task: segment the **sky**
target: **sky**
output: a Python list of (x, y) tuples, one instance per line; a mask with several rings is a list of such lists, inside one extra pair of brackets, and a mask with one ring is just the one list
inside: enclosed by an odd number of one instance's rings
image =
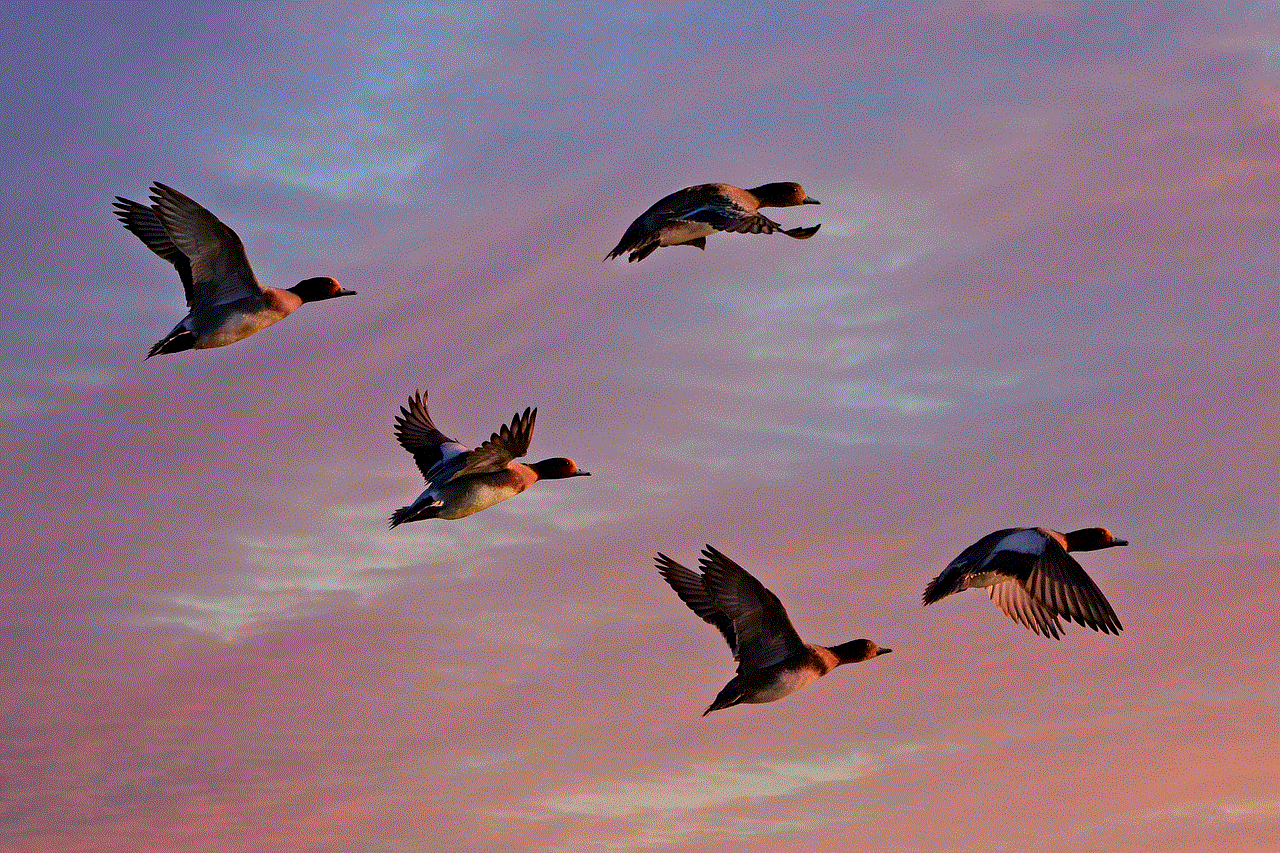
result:
[[(1280, 74), (1280, 7), (1273, 3), (647, 4), (8, 4), (0, 6), (3, 82), (0, 259), (0, 846), (9, 852), (332, 853), (787, 850), (916, 853), (1260, 853), (1280, 846)], [(315, 304), (234, 346), (142, 359), (186, 312), (177, 275), (115, 221), (114, 196), (143, 200), (156, 179), (197, 199), (241, 235), (258, 278), (274, 287), (329, 274), (359, 295)], [(778, 594), (803, 637), (827, 645), (866, 636), (894, 654), (843, 668), (784, 700), (700, 715), (734, 670), (722, 637), (684, 606), (652, 566), (659, 550), (689, 566), (705, 543), (724, 551)], [(984, 533), (1015, 525), (1108, 526), (1130, 546), (1079, 555), (1125, 626), (1117, 637), (1070, 625), (1059, 642), (1032, 635), (974, 590), (923, 608), (923, 586)], [(423, 480), (391, 432), (400, 406), (421, 389), (443, 431), (472, 447), (528, 405), (540, 409), (530, 457), (572, 456), (592, 477), (546, 483), (470, 518), (387, 527), (387, 516), (419, 495)], [(771, 211), (787, 227), (822, 223), (815, 238), (716, 234), (704, 249), (664, 247), (639, 264), (602, 260), (634, 217), (669, 191), (710, 180), (746, 186), (796, 180), (822, 204)]]

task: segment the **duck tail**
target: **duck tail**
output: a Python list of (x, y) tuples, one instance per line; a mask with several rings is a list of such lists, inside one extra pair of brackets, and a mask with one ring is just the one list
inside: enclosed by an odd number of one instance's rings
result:
[(192, 349), (196, 339), (195, 333), (179, 325), (170, 334), (153, 346), (144, 360), (160, 354), (169, 354)]
[(398, 509), (392, 514), (389, 520), (389, 529), (393, 529), (401, 524), (421, 520), (437, 517), (438, 504), (413, 504)]
[(934, 603), (956, 591), (945, 572), (930, 581), (926, 587), (923, 596), (923, 604), (928, 605)]
[(740, 704), (742, 700), (743, 692), (738, 683), (736, 676), (732, 681), (723, 688), (709, 707), (703, 712), (702, 716), (706, 716), (712, 712)]
[(635, 262), (643, 259), (659, 247), (659, 240), (655, 237), (646, 238), (642, 233), (637, 233), (633, 225), (624, 235), (616, 247), (608, 254), (604, 260), (610, 260), (628, 253), (628, 262)]
[(642, 260), (654, 252), (659, 246), (659, 242), (655, 239), (653, 242), (640, 246), (632, 251), (628, 257), (628, 262), (637, 262)]

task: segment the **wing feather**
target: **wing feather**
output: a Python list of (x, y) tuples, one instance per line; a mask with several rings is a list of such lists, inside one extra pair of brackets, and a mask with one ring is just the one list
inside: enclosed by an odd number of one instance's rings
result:
[(1040, 602), (1049, 606), (1060, 616), (1097, 631), (1118, 634), (1122, 629), (1122, 625), (1102, 592), (1074, 558), (1052, 539), (1045, 552), (1034, 564), (1027, 582), (1030, 591)]
[(189, 259), (193, 281), (189, 297), (189, 306), (193, 309), (225, 304), (262, 293), (262, 287), (251, 270), (243, 244), (237, 234), (209, 211), (189, 197), (159, 182), (152, 185), (152, 207), (159, 221), (175, 247)]
[(732, 619), (714, 602), (703, 580), (703, 576), (685, 567), (660, 552), (655, 559), (659, 572), (686, 605), (701, 618), (714, 626), (719, 630), (734, 653), (736, 660), (738, 656), (737, 639)]
[(119, 196), (113, 205), (117, 217), (126, 228), (137, 237), (152, 251), (175, 267), (183, 284), (186, 303), (190, 306), (193, 299), (193, 283), (191, 263), (187, 257), (172, 241), (153, 208)]
[(496, 472), (502, 470), (513, 460), (527, 454), (537, 413), (537, 408), (527, 408), (523, 413), (515, 415), (509, 427), (504, 425), (478, 448), (469, 452), (465, 466), (454, 476), (458, 476)]
[(988, 590), (991, 600), (1007, 615), (1015, 621), (1038, 634), (1056, 639), (1060, 637), (1061, 625), (1055, 613), (1034, 600), (1014, 579), (991, 585)]
[(446, 464), (467, 453), (468, 448), (443, 434), (435, 425), (428, 411), (426, 393), (417, 392), (409, 400), (407, 407), (402, 406), (396, 421), (395, 434), (398, 441), (404, 449), (412, 454), (417, 465), (425, 480), (431, 482), (439, 477)]
[(781, 661), (805, 648), (805, 644), (793, 627), (780, 600), (751, 575), (716, 549), (707, 545), (700, 559), (704, 582), (712, 600), (732, 621), (738, 641), (739, 672), (763, 669)]

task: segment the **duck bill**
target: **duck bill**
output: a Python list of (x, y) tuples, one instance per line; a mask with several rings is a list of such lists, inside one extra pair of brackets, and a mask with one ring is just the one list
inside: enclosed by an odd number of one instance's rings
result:
[(892, 652), (892, 649), (884, 648), (880, 648), (877, 652), (877, 656), (883, 655)]
[(813, 198), (806, 198), (801, 204), (818, 204), (822, 203), (818, 200)]

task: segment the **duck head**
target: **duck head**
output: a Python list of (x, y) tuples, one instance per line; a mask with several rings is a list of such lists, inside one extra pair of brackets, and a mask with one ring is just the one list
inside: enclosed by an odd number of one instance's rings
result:
[(820, 204), (818, 200), (808, 197), (803, 189), (798, 183), (790, 182), (774, 182), (753, 188), (748, 191), (757, 198), (761, 207), (785, 207), (806, 204)]
[(540, 479), (559, 479), (578, 476), (590, 476), (589, 472), (579, 470), (577, 464), (571, 459), (563, 457), (557, 457), (536, 462), (531, 467), (538, 475)]
[(839, 659), (841, 664), (860, 662), (891, 652), (891, 649), (878, 647), (876, 643), (866, 639), (859, 639), (831, 647), (831, 651), (835, 653)]
[(1064, 534), (1068, 551), (1087, 551), (1128, 545), (1127, 541), (1115, 537), (1109, 529), (1102, 527), (1094, 527), (1081, 529)]
[(303, 302), (309, 302), (349, 295), (356, 295), (355, 291), (344, 289), (337, 280), (330, 277), (317, 277), (304, 280), (290, 288), (289, 291), (300, 297)]

